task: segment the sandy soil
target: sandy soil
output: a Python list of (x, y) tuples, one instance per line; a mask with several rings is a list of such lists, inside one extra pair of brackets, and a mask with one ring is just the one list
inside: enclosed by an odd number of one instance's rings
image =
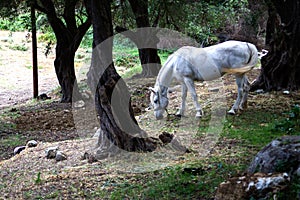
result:
[[(31, 98), (33, 97), (32, 58), (32, 54), (31, 39), (26, 39), (26, 32), (15, 32), (11, 33), (7, 31), (0, 31), (0, 101), (0, 108), (6, 107)], [(51, 53), (47, 57), (44, 55), (45, 47), (45, 43), (38, 43), (38, 63), (39, 89), (39, 93), (46, 93), (50, 91), (58, 86), (58, 82), (56, 77), (53, 64), (54, 60), (54, 47)], [(21, 48), (24, 50), (15, 50), (15, 48)]]

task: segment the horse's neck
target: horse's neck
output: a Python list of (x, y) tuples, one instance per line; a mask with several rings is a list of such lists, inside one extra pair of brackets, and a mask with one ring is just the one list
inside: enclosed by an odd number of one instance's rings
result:
[(158, 84), (162, 89), (162, 87), (164, 88), (168, 88), (170, 85), (174, 77), (173, 76), (173, 68), (172, 61), (173, 60), (169, 59), (160, 71), (157, 78), (157, 83), (155, 84)]

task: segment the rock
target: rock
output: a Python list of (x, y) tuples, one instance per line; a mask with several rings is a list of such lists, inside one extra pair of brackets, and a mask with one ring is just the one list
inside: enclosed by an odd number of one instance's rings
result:
[(93, 136), (93, 138), (99, 138), (100, 135), (102, 131), (100, 127), (98, 130), (97, 128), (97, 130)]
[(218, 87), (211, 87), (213, 88), (208, 88), (208, 91), (213, 93), (214, 92), (219, 92), (220, 88)]
[(163, 132), (163, 133), (159, 135), (159, 139), (164, 143), (162, 144), (167, 144), (171, 142), (174, 137), (174, 135), (166, 132)]
[(218, 188), (215, 196), (215, 200), (225, 200), (246, 199), (269, 199), (274, 196), (275, 193), (286, 188), (290, 180), (290, 179), (287, 173), (263, 174), (265, 173), (256, 173), (251, 175), (249, 174), (244, 176), (231, 178), (227, 181), (220, 184)]
[(283, 172), (288, 172), (291, 174), (295, 174), (298, 169), (300, 165), (300, 136), (284, 136), (284, 137), (274, 140), (262, 149), (255, 157), (251, 163), (248, 169), (249, 174), (250, 173), (260, 172), (264, 173)]
[(85, 106), (85, 102), (82, 100), (81, 100), (74, 102), (74, 106), (73, 104), (74, 108), (83, 108)]
[(297, 176), (299, 176), (300, 178), (300, 165), (296, 172)]
[(58, 161), (62, 161), (67, 159), (67, 155), (65, 154), (61, 151), (57, 151), (56, 153), (55, 160)]
[(8, 37), (0, 37), (0, 41), (3, 42), (7, 42), (12, 40)]
[(17, 112), (18, 111), (17, 108), (11, 108), (10, 112)]
[(260, 94), (264, 93), (264, 90), (262, 89), (257, 89), (255, 92), (255, 93)]
[(15, 148), (14, 151), (14, 155), (18, 154), (26, 148), (26, 146), (19, 146)]
[(56, 146), (54, 147), (50, 147), (47, 149), (46, 150), (46, 158), (50, 159), (54, 159), (56, 156), (57, 150), (58, 152), (58, 147)]
[(48, 94), (43, 93), (41, 94), (36, 98), (39, 100), (45, 100), (50, 99), (52, 98), (46, 95)]
[(83, 91), (81, 94), (83, 98), (87, 100), (91, 98), (91, 94), (87, 91)]
[(285, 90), (284, 89), (283, 94), (288, 95), (291, 93), (287, 90)]
[(299, 179), (300, 169), (300, 136), (285, 136), (268, 143), (255, 157), (249, 167), (245, 176), (241, 177), (234, 177), (219, 185), (216, 193), (215, 200), (244, 199), (277, 199), (276, 193), (284, 189), (294, 181)]
[(31, 141), (28, 141), (26, 146), (30, 148), (32, 147), (36, 147), (38, 143), (38, 142), (34, 140), (29, 140)]
[(98, 161), (96, 157), (92, 154), (87, 152), (85, 152), (82, 158), (84, 160), (88, 160), (88, 163), (93, 163)]

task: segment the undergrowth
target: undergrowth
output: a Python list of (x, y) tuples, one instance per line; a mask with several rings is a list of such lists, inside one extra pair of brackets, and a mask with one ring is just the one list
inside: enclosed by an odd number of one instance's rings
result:
[[(222, 141), (230, 139), (236, 141), (235, 146), (236, 151), (232, 157), (233, 163), (229, 158), (224, 159), (222, 154), (210, 156), (202, 160), (194, 161), (186, 160), (184, 164), (179, 164), (165, 169), (161, 171), (151, 172), (139, 176), (139, 181), (128, 183), (125, 181), (114, 185), (114, 189), (109, 191), (105, 189), (94, 193), (102, 198), (113, 199), (213, 199), (215, 191), (218, 185), (229, 177), (237, 175), (246, 170), (253, 157), (261, 148), (274, 139), (290, 133), (291, 132), (284, 132), (276, 127), (287, 120), (285, 113), (275, 113), (272, 111), (258, 110), (254, 111), (244, 111), (241, 115), (233, 116), (227, 116), (225, 122), (219, 145), (223, 145)], [(292, 195), (296, 195), (299, 190), (299, 183), (296, 182), (290, 186), (293, 193)], [(298, 108), (293, 107), (291, 111), (297, 116)], [(224, 146), (224, 151), (230, 147)]]

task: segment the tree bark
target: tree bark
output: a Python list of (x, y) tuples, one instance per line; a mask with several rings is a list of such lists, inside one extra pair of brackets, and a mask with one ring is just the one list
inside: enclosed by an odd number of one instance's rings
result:
[(77, 100), (80, 96), (77, 84), (74, 66), (74, 60), (75, 54), (80, 44), (83, 37), (91, 25), (91, 19), (90, 14), (91, 4), (90, 0), (86, 0), (84, 1), (86, 9), (89, 14), (87, 20), (77, 27), (76, 22), (75, 12), (77, 0), (73, 1), (69, 0), (65, 1), (63, 17), (65, 21), (65, 25), (61, 19), (57, 17), (56, 11), (52, 0), (43, 0), (41, 2), (42, 6), (36, 6), (40, 11), (44, 12), (47, 16), (49, 23), (53, 30), (55, 34), (57, 42), (56, 49), (56, 57), (54, 63), (56, 74), (62, 91), (62, 95), (61, 102), (72, 102), (72, 99)]
[(152, 151), (156, 149), (157, 141), (152, 138), (148, 138), (146, 134), (138, 125), (134, 117), (130, 102), (130, 95), (127, 87), (125, 83), (118, 74), (115, 69), (112, 59), (113, 31), (111, 13), (110, 0), (105, 0), (101, 1), (96, 0), (92, 0), (92, 22), (94, 31), (92, 63), (88, 75), (88, 82), (92, 92), (95, 92), (95, 104), (98, 117), (100, 123), (101, 133), (99, 137), (98, 144), (100, 148), (98, 151), (98, 157), (105, 157), (106, 154), (113, 153), (118, 148), (127, 151)]
[[(136, 43), (137, 46), (139, 50), (139, 57), (141, 62), (142, 68), (142, 72), (141, 76), (146, 77), (157, 76), (159, 71), (161, 67), (161, 62), (159, 57), (158, 54), (157, 48), (152, 48), (155, 47), (159, 41), (156, 36), (154, 32), (148, 30), (148, 34), (139, 40), (139, 43)], [(148, 10), (148, 0), (129, 0), (132, 10), (135, 16), (136, 24), (138, 28), (147, 28), (151, 27), (150, 24)]]
[(266, 40), (269, 47), (269, 53), (261, 59), (262, 66), (261, 73), (257, 80), (251, 85), (251, 90), (262, 89), (269, 91), (270, 90), (279, 90), (286, 89), (291, 90), (298, 89), (300, 85), (300, 13), (300, 0), (279, 0), (273, 1), (269, 0), (265, 0), (269, 8), (269, 17), (267, 27), (267, 36)]

